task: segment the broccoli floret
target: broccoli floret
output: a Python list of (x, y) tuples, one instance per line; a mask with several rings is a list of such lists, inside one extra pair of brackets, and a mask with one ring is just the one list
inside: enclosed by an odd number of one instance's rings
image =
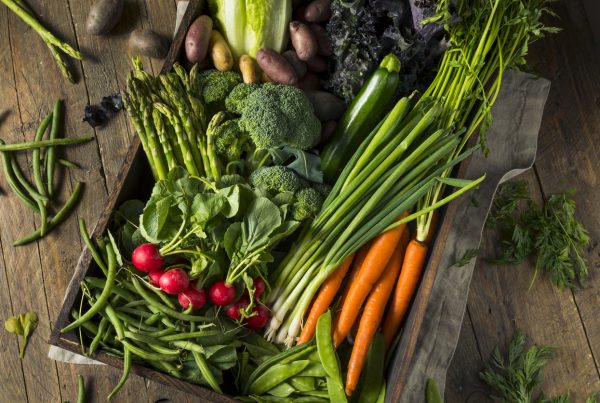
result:
[(267, 83), (249, 94), (238, 107), (241, 113), (240, 122), (241, 129), (247, 131), (258, 149), (265, 149), (286, 146), (304, 150), (312, 148), (318, 143), (320, 138), (321, 124), (315, 114), (311, 103), (302, 91), (294, 87), (280, 84)]
[(291, 169), (281, 166), (272, 166), (268, 167), (263, 167), (258, 169), (251, 174), (249, 179), (252, 186), (259, 189), (277, 192), (296, 192), (306, 187), (306, 182), (301, 178)]
[(323, 197), (313, 188), (308, 187), (299, 191), (295, 195), (295, 201), (292, 207), (292, 215), (294, 220), (301, 221), (311, 218), (314, 218), (320, 210), (323, 204)]
[(332, 186), (328, 184), (324, 183), (320, 184), (318, 183), (314, 183), (310, 186), (314, 189), (322, 196), (323, 200), (325, 200), (328, 196), (332, 189)]
[(241, 76), (237, 73), (233, 71), (228, 71), (208, 70), (201, 73), (198, 79), (199, 81), (199, 87), (204, 101), (208, 104), (222, 109), (226, 98), (233, 89), (236, 86), (242, 82)]
[(251, 150), (251, 144), (248, 135), (241, 130), (239, 126), (239, 119), (232, 119), (222, 123), (214, 129), (213, 136), (215, 144), (216, 153), (232, 161), (239, 160), (244, 152)]
[(255, 83), (241, 83), (236, 86), (229, 94), (225, 101), (225, 108), (230, 112), (240, 114), (242, 110), (242, 103), (249, 95), (260, 87), (260, 85)]

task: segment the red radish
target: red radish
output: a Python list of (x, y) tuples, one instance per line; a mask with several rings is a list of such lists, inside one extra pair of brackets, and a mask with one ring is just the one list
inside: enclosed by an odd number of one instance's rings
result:
[(225, 311), (226, 315), (231, 319), (235, 321), (239, 321), (241, 317), (241, 313), (240, 310), (246, 307), (248, 303), (247, 301), (243, 301), (241, 298), (240, 301), (239, 301), (234, 304), (229, 306)]
[(160, 277), (159, 282), (160, 289), (169, 294), (175, 295), (180, 293), (186, 290), (189, 286), (189, 278), (185, 271), (179, 268), (175, 268), (167, 271)]
[(235, 297), (236, 291), (234, 286), (229, 284), (222, 280), (219, 280), (212, 285), (209, 291), (209, 296), (212, 302), (216, 305), (225, 306), (230, 304), (234, 301)]
[(160, 284), (159, 282), (160, 278), (164, 273), (165, 272), (161, 270), (159, 271), (155, 271), (151, 272), (148, 274), (149, 280), (150, 283), (155, 286), (159, 286)]
[(206, 300), (206, 297), (204, 289), (197, 289), (190, 286), (187, 290), (178, 294), (178, 299), (179, 303), (183, 309), (188, 309), (190, 304), (192, 305), (192, 309), (195, 310), (201, 309), (205, 304)]
[(160, 255), (158, 246), (150, 243), (145, 243), (138, 246), (134, 251), (131, 259), (134, 266), (140, 271), (148, 273), (163, 270), (164, 258)]
[(266, 285), (264, 281), (261, 277), (257, 277), (253, 280), (253, 284), (255, 289), (254, 297), (258, 299), (259, 299), (261, 295), (262, 295), (266, 288)]
[(250, 317), (245, 320), (246, 325), (251, 329), (257, 330), (263, 328), (268, 322), (270, 318), (270, 314), (267, 308), (263, 305), (260, 304), (255, 307), (253, 311), (255, 315)]

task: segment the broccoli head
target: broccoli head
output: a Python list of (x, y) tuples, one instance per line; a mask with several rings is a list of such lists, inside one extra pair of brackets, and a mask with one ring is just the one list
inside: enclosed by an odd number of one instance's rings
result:
[(320, 139), (321, 123), (315, 115), (312, 105), (302, 90), (294, 87), (280, 84), (266, 83), (250, 93), (237, 106), (241, 115), (240, 120), (240, 128), (248, 133), (258, 149), (265, 149), (285, 146), (305, 150), (316, 146)]
[(199, 86), (203, 100), (210, 105), (214, 105), (222, 109), (226, 98), (235, 87), (242, 82), (241, 76), (237, 73), (233, 71), (220, 71), (212, 69), (214, 70), (207, 70), (201, 73), (198, 79), (199, 81)]
[(262, 167), (252, 172), (249, 179), (252, 186), (259, 189), (277, 192), (296, 192), (307, 186), (306, 182), (301, 178), (291, 169), (281, 166), (271, 166), (269, 167)]
[(225, 101), (225, 107), (228, 111), (233, 113), (240, 114), (242, 110), (242, 103), (249, 95), (260, 87), (260, 85), (255, 83), (241, 83), (236, 86), (229, 94)]
[(244, 152), (251, 150), (251, 143), (247, 134), (240, 130), (238, 119), (231, 119), (222, 123), (214, 129), (213, 134), (216, 152), (221, 156), (225, 157), (230, 161), (239, 160)]
[(318, 183), (314, 183), (310, 186), (314, 189), (321, 195), (324, 200), (327, 198), (332, 189), (332, 186), (328, 184), (324, 183), (320, 184)]
[(311, 187), (307, 187), (299, 191), (295, 195), (295, 201), (292, 207), (292, 213), (294, 220), (301, 221), (315, 217), (319, 212), (323, 204), (323, 198), (318, 191)]

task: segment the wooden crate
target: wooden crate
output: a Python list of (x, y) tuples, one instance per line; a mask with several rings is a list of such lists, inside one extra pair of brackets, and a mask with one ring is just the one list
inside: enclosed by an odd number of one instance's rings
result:
[[(387, 383), (388, 387), (386, 402), (395, 402), (400, 400), (415, 349), (417, 338), (423, 325), (422, 320), (436, 275), (439, 261), (450, 229), (451, 217), (455, 212), (451, 204), (442, 217), (436, 241), (432, 247), (422, 280), (405, 325), (402, 338), (392, 361), (395, 365), (389, 370)], [(138, 137), (134, 136), (116, 181), (115, 191), (109, 199), (92, 233), (93, 238), (102, 236), (108, 227), (114, 210), (124, 201), (149, 195), (154, 182)], [(81, 355), (81, 347), (75, 333), (61, 334), (60, 329), (66, 326), (71, 320), (70, 313), (80, 293), (80, 284), (86, 275), (99, 275), (99, 270), (93, 261), (89, 251), (86, 247), (80, 256), (74, 275), (68, 287), (63, 306), (55, 323), (48, 343)], [(132, 365), (132, 372), (136, 374), (200, 397), (202, 401), (217, 402), (236, 402), (232, 397), (220, 394), (201, 386), (177, 379), (156, 370), (138, 365)], [(163, 66), (160, 73), (170, 71), (174, 63), (180, 59), (187, 29), (197, 15), (201, 13), (204, 6), (204, 0), (191, 0), (181, 22)], [(121, 369), (123, 365), (122, 359), (98, 351), (90, 358)], [(459, 169), (459, 177), (466, 167), (466, 160)]]

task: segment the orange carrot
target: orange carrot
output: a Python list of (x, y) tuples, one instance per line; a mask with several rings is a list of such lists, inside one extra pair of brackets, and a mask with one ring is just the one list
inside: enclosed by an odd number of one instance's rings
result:
[(360, 320), (351, 355), (348, 365), (345, 390), (346, 393), (349, 397), (355, 389), (359, 381), (363, 366), (370, 346), (376, 333), (384, 313), (386, 305), (391, 294), (403, 261), (404, 253), (408, 239), (407, 232), (404, 232), (403, 238), (399, 243), (388, 263), (384, 272), (378, 280), (368, 297)]
[[(375, 238), (358, 274), (349, 286), (347, 297), (343, 304), (342, 309), (336, 321), (333, 337), (335, 346), (338, 347), (350, 331), (357, 318), (360, 308), (374, 285), (381, 275), (394, 252), (403, 233), (406, 229), (406, 225), (401, 225), (380, 235)], [(408, 215), (407, 211), (400, 216), (400, 219)]]
[(383, 334), (386, 348), (389, 348), (401, 324), (405, 317), (410, 302), (417, 287), (424, 264), (427, 253), (427, 245), (413, 238), (408, 245), (405, 252), (404, 259), (392, 301), (391, 302), (383, 324)]
[(338, 291), (345, 276), (354, 258), (354, 254), (350, 254), (342, 263), (325, 281), (322, 285), (317, 295), (314, 300), (310, 311), (296, 344), (301, 344), (309, 341), (314, 335), (318, 318), (329, 308)]
[(352, 269), (347, 279), (342, 296), (341, 295), (339, 305), (335, 312), (334, 325), (335, 328), (335, 321), (339, 312), (340, 312), (345, 300), (346, 300), (350, 285), (356, 277), (367, 255), (371, 245), (371, 242), (369, 241), (355, 252), (355, 257), (352, 263)]

